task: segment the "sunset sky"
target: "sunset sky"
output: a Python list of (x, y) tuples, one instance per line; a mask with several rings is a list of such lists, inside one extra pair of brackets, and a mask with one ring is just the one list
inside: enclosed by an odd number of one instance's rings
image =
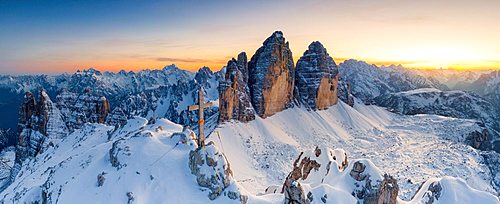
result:
[(322, 42), (337, 62), (352, 58), (376, 64), (400, 64), (410, 67), (423, 68), (500, 69), (500, 0), (464, 1), (437, 1), (433, 0), (413, 1), (368, 0), (348, 1), (294, 1), (274, 0), (252, 1), (189, 1), (94, 1), (90, 0), (50, 1), (28, 1), (0, 0), (0, 74), (49, 73), (71, 72), (92, 67), (102, 70), (118, 71), (122, 70), (158, 69), (170, 64), (175, 64), (184, 69), (195, 70), (205, 65), (218, 71), (230, 58), (245, 50), (250, 57), (273, 31), (282, 30), (290, 45), (296, 61), (311, 42), (317, 40)]

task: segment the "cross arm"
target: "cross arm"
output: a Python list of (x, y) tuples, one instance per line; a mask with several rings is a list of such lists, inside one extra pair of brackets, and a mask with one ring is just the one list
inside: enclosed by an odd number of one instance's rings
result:
[(188, 111), (198, 110), (199, 109), (199, 105), (190, 105), (192, 106), (188, 106)]
[[(188, 111), (192, 111), (201, 109), (200, 108), (200, 105), (190, 105), (192, 106), (188, 106)], [(205, 103), (202, 105), (204, 109), (205, 108), (210, 107), (214, 105), (212, 102), (207, 102), (209, 103)]]

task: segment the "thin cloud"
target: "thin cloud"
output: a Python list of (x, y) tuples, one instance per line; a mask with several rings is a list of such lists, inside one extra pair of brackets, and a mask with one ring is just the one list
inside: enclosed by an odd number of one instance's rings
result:
[(219, 60), (205, 59), (187, 58), (180, 58), (162, 57), (158, 57), (160, 58), (155, 58), (156, 61), (166, 62), (183, 63), (225, 63), (226, 61), (221, 59)]

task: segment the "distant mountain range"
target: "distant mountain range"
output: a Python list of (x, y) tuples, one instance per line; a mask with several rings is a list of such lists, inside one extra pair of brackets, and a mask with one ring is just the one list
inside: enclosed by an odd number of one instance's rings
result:
[[(0, 196), (4, 201), (50, 203), (92, 200), (134, 202), (185, 202), (270, 203), (282, 202), (299, 203), (403, 203), (402, 199), (416, 203), (431, 203), (438, 200), (450, 203), (479, 201), (486, 203), (498, 203), (500, 176), (499, 72), (424, 71), (395, 66), (378, 66), (351, 59), (337, 65), (321, 42), (312, 42), (296, 63), (282, 32), (276, 30), (248, 60), (245, 51), (227, 62), (227, 66), (216, 72), (204, 67), (195, 72), (185, 71), (172, 64), (161, 70), (111, 73), (90, 69), (71, 74), (22, 76), (0, 76)], [(213, 106), (204, 110), (205, 118), (199, 118), (195, 111), (187, 111), (188, 106), (197, 103), (199, 88), (203, 88), (204, 102), (211, 102)], [(205, 124), (207, 140), (205, 148), (197, 148), (195, 135), (199, 124)], [(347, 154), (366, 159), (348, 160)], [(461, 194), (460, 200), (452, 195)]]

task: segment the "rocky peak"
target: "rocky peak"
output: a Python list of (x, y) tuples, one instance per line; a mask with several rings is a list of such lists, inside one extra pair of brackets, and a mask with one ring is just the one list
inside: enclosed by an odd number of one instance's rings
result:
[(252, 104), (257, 114), (261, 117), (265, 118), (283, 110), (291, 106), (291, 102), (293, 97), (293, 89), (295, 74), (294, 61), (293, 63), (292, 53), (289, 48), (288, 42), (286, 42), (281, 31), (277, 31), (265, 40), (263, 44), (252, 57), (248, 65), (249, 74), (248, 83)]
[(203, 67), (199, 69), (195, 76), (196, 81), (201, 82), (202, 82), (209, 80), (212, 76), (213, 78), (214, 73), (212, 71), (209, 67)]
[(164, 71), (173, 70), (175, 70), (180, 69), (174, 64), (170, 64), (172, 65), (168, 65), (163, 68)]
[(297, 61), (295, 84), (296, 93), (295, 97), (297, 101), (309, 109), (315, 110), (318, 109), (325, 109), (337, 103), (338, 97), (337, 98), (338, 82), (338, 68), (332, 57), (330, 57), (326, 50), (320, 42), (314, 41), (309, 45), (308, 50), (305, 51), (303, 56)]
[(19, 115), (18, 131), (22, 131), (22, 130), (25, 126), (27, 123), (27, 122), (31, 117), (35, 111), (35, 109), (36, 103), (35, 98), (31, 92), (26, 92), (25, 94), (23, 103), (22, 103), (20, 108)]
[(243, 81), (246, 83), (248, 83), (248, 63), (247, 56), (245, 52), (242, 52), (238, 55), (237, 60), (237, 64), (238, 68), (242, 74)]
[(79, 95), (68, 91), (64, 91), (60, 93), (57, 97), (57, 101), (56, 106), (61, 111), (63, 119), (67, 125), (70, 131), (78, 128), (85, 123), (104, 123), (110, 111), (110, 107), (109, 102), (106, 97), (93, 95), (93, 94), (90, 88), (86, 88), (83, 94)]
[(43, 144), (47, 137), (56, 138), (60, 138), (68, 133), (65, 125), (62, 121), (59, 110), (55, 107), (47, 93), (43, 89), (40, 93), (37, 103), (35, 102), (35, 98), (31, 92), (26, 92), (25, 99), (20, 109), (19, 132), (16, 149), (16, 162), (20, 163), (26, 159), (26, 158), (35, 156), (43, 150)]
[(224, 79), (219, 86), (219, 123), (233, 119), (245, 122), (255, 119), (254, 111), (251, 104), (250, 99), (248, 86), (245, 80), (248, 79), (248, 74), (245, 73), (247, 65), (246, 59), (246, 54), (243, 52), (238, 55), (238, 60), (233, 58), (227, 63)]

